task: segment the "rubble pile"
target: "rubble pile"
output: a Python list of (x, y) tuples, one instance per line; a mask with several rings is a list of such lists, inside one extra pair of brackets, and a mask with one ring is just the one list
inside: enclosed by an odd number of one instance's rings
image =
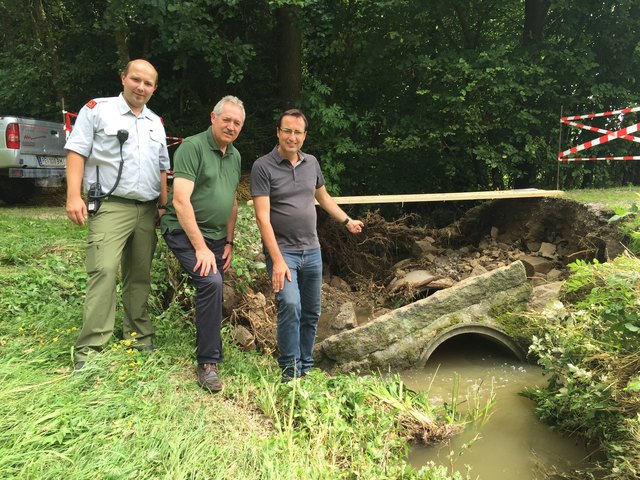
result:
[[(623, 240), (616, 226), (608, 221), (610, 214), (579, 203), (556, 198), (487, 201), (469, 210), (454, 224), (438, 229), (425, 227), (429, 220), (408, 216), (388, 222), (377, 212), (368, 212), (361, 217), (365, 223), (363, 235), (349, 235), (343, 227), (330, 219), (319, 217), (319, 231), (325, 264), (323, 291), (323, 312), (318, 331), (318, 340), (345, 330), (350, 330), (394, 309), (454, 286), (459, 282), (511, 264), (519, 259), (524, 264), (526, 275), (534, 288), (531, 308), (538, 308), (555, 295), (568, 274), (568, 265), (578, 259), (606, 261), (624, 252)], [(263, 334), (243, 341), (250, 349), (253, 341), (270, 351), (276, 346), (272, 338), (276, 318), (271, 292), (264, 290), (266, 302), (257, 302), (254, 298), (245, 296), (240, 313), (236, 312), (233, 324), (243, 323), (253, 331), (260, 330)]]

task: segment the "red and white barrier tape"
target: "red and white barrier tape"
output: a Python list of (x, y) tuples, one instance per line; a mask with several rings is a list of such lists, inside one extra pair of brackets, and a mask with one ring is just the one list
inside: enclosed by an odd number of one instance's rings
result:
[(570, 116), (562, 117), (561, 120), (564, 124), (567, 121), (585, 119), (600, 117), (610, 116), (629, 113), (632, 112), (640, 111), (640, 105), (635, 107), (629, 107), (624, 109), (605, 112), (598, 113), (594, 113), (583, 115)]
[(578, 157), (561, 159), (560, 161), (563, 162), (591, 161), (604, 160), (606, 161), (611, 160), (623, 160), (627, 161), (632, 160), (640, 160), (640, 156), (619, 156), (615, 157)]
[(74, 114), (65, 110), (62, 111), (62, 112), (64, 116), (64, 129), (67, 139), (70, 133), (71, 133), (72, 127), (71, 119), (77, 117), (77, 114)]
[(624, 116), (624, 114), (632, 112), (640, 111), (640, 106), (637, 106), (613, 111), (572, 116), (561, 117), (561, 122), (573, 127), (585, 130), (603, 134), (603, 135), (593, 140), (588, 141), (559, 153), (558, 158), (558, 162), (590, 161), (599, 160), (640, 160), (640, 156), (617, 156), (595, 157), (577, 157), (569, 158), (568, 156), (595, 146), (600, 145), (615, 139), (621, 139), (640, 143), (640, 138), (630, 134), (640, 130), (640, 122), (621, 129), (614, 131), (573, 122), (575, 120), (618, 115)]
[(167, 148), (170, 148), (176, 145), (179, 145), (183, 140), (183, 138), (179, 137), (172, 137), (168, 136), (166, 137), (167, 141)]

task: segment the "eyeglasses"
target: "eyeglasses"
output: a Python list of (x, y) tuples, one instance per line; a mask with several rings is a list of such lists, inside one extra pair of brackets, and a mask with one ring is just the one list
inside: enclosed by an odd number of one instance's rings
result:
[(287, 128), (279, 128), (280, 131), (286, 135), (291, 135), (300, 136), (306, 133), (304, 132), (306, 131), (294, 130)]

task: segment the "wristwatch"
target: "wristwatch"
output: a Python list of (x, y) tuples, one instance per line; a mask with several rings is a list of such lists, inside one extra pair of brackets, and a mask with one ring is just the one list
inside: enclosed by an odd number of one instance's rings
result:
[(168, 208), (166, 204), (159, 204), (161, 205), (157, 205), (157, 209), (159, 210), (163, 209), (161, 210), (167, 210), (167, 208)]
[(345, 226), (351, 221), (350, 217), (347, 216), (344, 220), (343, 219), (342, 225)]

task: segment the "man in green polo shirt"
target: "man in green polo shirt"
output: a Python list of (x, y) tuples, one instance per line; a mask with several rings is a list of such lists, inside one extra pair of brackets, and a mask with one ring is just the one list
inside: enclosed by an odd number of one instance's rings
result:
[(241, 170), (241, 156), (232, 143), (239, 135), (245, 119), (245, 111), (242, 101), (233, 96), (225, 96), (216, 105), (211, 114), (211, 127), (203, 132), (185, 139), (176, 152), (174, 158), (174, 180), (167, 207), (167, 213), (162, 217), (161, 228), (165, 241), (185, 271), (189, 274), (196, 289), (195, 309), (197, 373), (198, 385), (215, 393), (222, 389), (217, 366), (222, 361), (222, 345), (220, 331), (222, 316), (223, 286), (223, 272), (229, 268), (232, 258), (234, 232), (237, 215), (236, 191), (240, 180)]

